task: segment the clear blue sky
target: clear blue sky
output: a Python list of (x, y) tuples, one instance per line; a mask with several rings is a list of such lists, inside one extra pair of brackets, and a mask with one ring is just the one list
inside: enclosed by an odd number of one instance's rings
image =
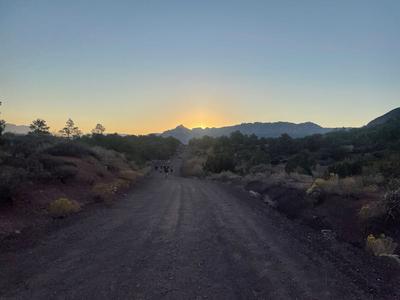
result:
[(182, 123), (188, 127), (203, 126), (218, 126), (243, 122), (284, 120), (296, 122), (313, 121), (325, 126), (361, 126), (376, 116), (400, 105), (400, 1), (375, 0), (265, 1), (84, 1), (40, 1), (0, 0), (0, 97), (5, 103), (1, 115), (11, 123), (25, 124), (38, 117), (46, 119), (54, 130), (58, 130), (69, 116), (86, 131), (99, 122), (104, 123), (108, 130), (130, 133), (158, 132)]

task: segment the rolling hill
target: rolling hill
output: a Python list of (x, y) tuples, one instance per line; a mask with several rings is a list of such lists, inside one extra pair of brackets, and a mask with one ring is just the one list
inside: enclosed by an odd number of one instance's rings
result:
[(18, 134), (27, 134), (30, 130), (29, 126), (23, 125), (18, 125), (7, 123), (6, 125), (5, 132), (8, 132)]
[(371, 121), (367, 124), (367, 127), (372, 127), (374, 126), (383, 124), (392, 119), (400, 118), (400, 107), (395, 109), (394, 109), (383, 115)]

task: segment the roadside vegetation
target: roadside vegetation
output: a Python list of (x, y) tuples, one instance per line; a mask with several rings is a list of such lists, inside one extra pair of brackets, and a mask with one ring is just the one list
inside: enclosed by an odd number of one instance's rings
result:
[[(315, 135), (295, 139), (286, 134), (278, 138), (258, 138), (254, 135), (248, 136), (236, 131), (230, 135), (217, 138), (206, 137), (190, 140), (189, 145), (189, 154), (182, 167), (182, 172), (188, 176), (197, 176), (241, 184), (255, 196), (264, 200), (266, 204), (273, 206), (292, 218), (296, 218), (318, 229), (333, 231), (337, 237), (362, 247), (371, 248), (371, 245), (383, 245), (382, 233), (386, 235), (385, 241), (392, 238), (396, 241), (400, 241), (400, 138), (400, 118), (393, 118), (382, 124), (349, 130), (340, 130), (322, 135)], [(390, 242), (390, 251), (393, 255), (395, 242)], [(372, 240), (371, 236), (379, 237)]]
[(65, 126), (56, 135), (50, 133), (50, 129), (45, 120), (37, 119), (30, 124), (30, 133), (26, 135), (17, 135), (3, 132), (4, 127), (0, 125), (0, 237), (22, 229), (50, 217), (56, 218), (63, 217), (81, 210), (86, 204), (94, 202), (102, 202), (111, 203), (115, 198), (126, 190), (147, 172), (149, 161), (155, 159), (166, 159), (173, 155), (180, 143), (172, 138), (164, 138), (153, 135), (149, 136), (120, 136), (116, 134), (105, 134), (105, 127), (98, 123), (91, 134), (82, 135), (81, 131), (72, 119), (68, 119)]

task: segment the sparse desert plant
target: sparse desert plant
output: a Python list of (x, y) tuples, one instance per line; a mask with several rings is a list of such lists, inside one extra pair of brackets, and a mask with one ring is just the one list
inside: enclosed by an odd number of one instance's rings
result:
[(204, 169), (210, 172), (215, 173), (220, 173), (224, 171), (233, 171), (235, 168), (235, 163), (232, 154), (227, 152), (219, 152), (219, 153), (212, 155), (208, 156), (206, 161), (204, 165)]
[(206, 160), (201, 157), (195, 157), (184, 161), (182, 167), (181, 166), (181, 171), (184, 176), (191, 176), (200, 177), (204, 176), (204, 172), (203, 167), (205, 161)]
[(339, 179), (337, 175), (332, 175), (327, 179), (317, 178), (311, 186), (307, 191), (308, 196), (317, 197), (328, 194), (334, 194), (347, 197), (356, 196), (360, 195), (363, 190), (363, 185), (361, 177), (348, 177)]
[(316, 164), (315, 160), (309, 152), (302, 152), (290, 158), (287, 163), (285, 167), (285, 171), (288, 173), (296, 172), (302, 174), (312, 175), (312, 170)]
[(360, 175), (362, 172), (362, 163), (359, 161), (343, 160), (345, 161), (339, 162), (337, 163), (332, 166), (329, 167), (329, 172), (333, 173), (338, 174), (340, 178), (350, 177), (351, 176)]
[(219, 180), (225, 182), (230, 182), (234, 181), (239, 180), (242, 178), (241, 176), (234, 173), (230, 171), (224, 171), (222, 172), (217, 174), (213, 174), (209, 177), (214, 180)]
[(334, 180), (330, 179), (326, 180), (321, 178), (317, 178), (310, 187), (310, 188), (307, 189), (306, 194), (310, 196), (315, 198), (319, 198), (324, 193), (328, 193), (330, 192), (332, 188), (331, 189), (332, 186), (337, 184), (336, 179)]
[(21, 168), (17, 168), (9, 166), (2, 166), (0, 169), (0, 204), (12, 200), (13, 194), (17, 188), (26, 178), (28, 174), (27, 171)]
[(376, 219), (381, 217), (385, 215), (385, 208), (382, 202), (383, 201), (375, 201), (366, 204), (362, 206), (358, 214), (360, 218), (362, 221), (367, 222), (370, 220)]
[(385, 194), (384, 198), (384, 202), (386, 213), (387, 218), (395, 222), (400, 222), (400, 188), (398, 188), (394, 190), (391, 190)]
[(378, 186), (383, 184), (385, 181), (385, 177), (380, 173), (378, 168), (374, 166), (370, 166), (366, 167), (363, 167), (362, 175), (363, 179), (363, 182), (365, 186), (378, 185)]
[(48, 210), (51, 216), (56, 217), (64, 217), (73, 213), (79, 212), (81, 208), (80, 204), (77, 201), (62, 197), (50, 203)]
[(129, 164), (125, 156), (121, 153), (119, 153), (113, 150), (110, 150), (100, 147), (97, 146), (92, 148), (92, 151), (94, 151), (101, 162), (105, 165), (108, 170), (113, 172), (117, 172), (121, 170), (126, 169)]
[(70, 165), (64, 165), (56, 167), (52, 172), (52, 175), (57, 179), (61, 181), (62, 183), (66, 183), (66, 181), (72, 179), (76, 177), (78, 173), (78, 171), (77, 167)]
[(382, 234), (378, 237), (376, 237), (372, 234), (371, 234), (367, 236), (366, 247), (367, 251), (371, 253), (376, 256), (385, 256), (394, 255), (396, 249), (398, 245), (393, 240), (393, 239)]
[(363, 185), (362, 178), (359, 176), (355, 176), (351, 177), (348, 177), (340, 179), (339, 180), (339, 185), (338, 189), (333, 191), (343, 196), (349, 197), (354, 196), (360, 195), (362, 193), (363, 189)]
[(267, 164), (259, 164), (254, 166), (253, 166), (249, 169), (249, 173), (251, 174), (264, 173), (269, 175), (270, 173), (271, 175), (271, 165)]
[(92, 191), (93, 196), (96, 201), (100, 202), (104, 201), (105, 202), (110, 202), (119, 191), (129, 188), (131, 182), (126, 180), (121, 179), (117, 179), (110, 183), (98, 183), (93, 186)]
[(126, 180), (130, 182), (135, 182), (133, 181), (137, 180), (140, 175), (138, 172), (129, 169), (125, 169), (123, 170), (122, 170), (118, 173), (118, 177), (121, 179)]

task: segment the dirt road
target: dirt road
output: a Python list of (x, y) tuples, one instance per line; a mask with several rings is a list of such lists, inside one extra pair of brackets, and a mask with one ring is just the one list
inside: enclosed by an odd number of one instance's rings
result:
[(81, 213), (77, 218), (51, 234), (37, 245), (11, 253), (3, 253), (0, 258), (0, 299), (7, 299), (237, 299), (396, 299), (394, 292), (383, 286), (382, 282), (388, 279), (374, 269), (362, 251), (335, 241), (327, 241), (318, 233), (294, 223), (266, 207), (258, 200), (249, 198), (239, 192), (211, 182), (177, 177), (163, 178), (159, 176), (148, 181), (110, 208), (102, 207)]

